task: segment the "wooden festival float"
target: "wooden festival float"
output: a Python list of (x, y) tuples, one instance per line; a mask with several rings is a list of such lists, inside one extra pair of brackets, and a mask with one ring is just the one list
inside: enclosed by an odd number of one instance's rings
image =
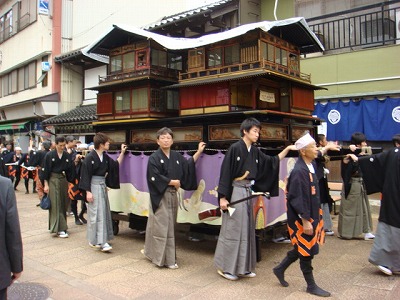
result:
[[(311, 76), (300, 72), (300, 58), (310, 53), (323, 51), (323, 47), (302, 17), (284, 20), (249, 24), (226, 31), (191, 39), (167, 37), (136, 28), (116, 25), (106, 34), (83, 50), (87, 55), (95, 54), (109, 57), (108, 75), (99, 78), (99, 85), (91, 89), (98, 90), (97, 109), (98, 121), (93, 124), (96, 132), (104, 132), (112, 138), (117, 147), (119, 143), (127, 142), (129, 151), (121, 167), (121, 190), (110, 190), (110, 200), (115, 222), (114, 231), (118, 234), (118, 222), (124, 217), (120, 213), (129, 214), (130, 228), (143, 229), (149, 207), (149, 197), (146, 181), (146, 171), (148, 156), (157, 148), (156, 131), (165, 125), (174, 131), (174, 150), (182, 151), (185, 155), (193, 155), (200, 140), (207, 143), (206, 151), (199, 159), (196, 165), (199, 188), (193, 192), (181, 191), (177, 223), (188, 223), (197, 228), (219, 228), (220, 218), (199, 220), (198, 212), (217, 207), (217, 189), (221, 164), (227, 147), (240, 138), (239, 125), (246, 117), (256, 117), (262, 124), (262, 130), (258, 145), (267, 154), (274, 155), (299, 138), (306, 130), (315, 136), (319, 120), (311, 116), (314, 106), (314, 91), (319, 88), (311, 84)], [(284, 194), (287, 174), (294, 165), (295, 158), (288, 156), (280, 164), (280, 196), (269, 199), (261, 195), (253, 200), (257, 229), (269, 228), (286, 222), (286, 206)]]

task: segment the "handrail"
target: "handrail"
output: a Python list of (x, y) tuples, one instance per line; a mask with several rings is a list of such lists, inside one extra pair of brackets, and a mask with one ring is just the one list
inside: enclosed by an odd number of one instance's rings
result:
[(398, 43), (400, 36), (396, 29), (398, 25), (400, 13), (400, 0), (396, 0), (387, 2), (370, 5), (307, 19), (307, 21), (311, 29), (319, 38), (325, 49), (325, 53), (333, 53), (334, 51), (347, 49), (352, 50)]
[(347, 14), (362, 11), (371, 9), (379, 7), (389, 6), (393, 4), (400, 3), (400, 0), (393, 0), (391, 1), (378, 3), (364, 6), (351, 9), (343, 11), (332, 13), (306, 19), (307, 23), (318, 20), (321, 20), (339, 16), (344, 16), (342, 15)]

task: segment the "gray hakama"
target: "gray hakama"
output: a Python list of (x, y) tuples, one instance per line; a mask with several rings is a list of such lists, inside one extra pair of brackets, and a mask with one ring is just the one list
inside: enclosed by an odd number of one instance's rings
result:
[[(356, 177), (351, 179), (351, 188), (347, 198), (341, 199), (338, 226), (338, 234), (343, 238), (347, 239), (358, 238), (363, 233), (368, 233), (372, 231), (372, 221), (369, 201), (364, 186), (362, 178)], [(344, 192), (342, 192), (343, 196)]]
[(389, 225), (383, 222), (378, 222), (377, 229), (374, 241), (373, 247), (370, 254), (369, 260), (372, 264), (384, 266), (388, 268), (394, 272), (400, 272), (400, 229)]
[(91, 191), (93, 195), (93, 202), (87, 202), (87, 212), (88, 216), (87, 225), (87, 238), (89, 242), (93, 245), (102, 245), (106, 243), (114, 237), (113, 232), (112, 219), (107, 191), (107, 188), (105, 182), (105, 177), (101, 176), (92, 176), (91, 181)]
[(66, 219), (67, 201), (68, 197), (67, 188), (68, 184), (66, 178), (63, 174), (55, 173), (51, 173), (49, 181), (49, 195), (51, 203), (51, 207), (49, 210), (49, 231), (52, 233), (57, 233), (61, 231), (66, 231), (68, 228)]
[[(233, 274), (244, 274), (248, 272), (254, 272), (256, 265), (256, 252), (255, 229), (252, 200), (248, 200), (234, 205), (235, 211), (231, 217), (227, 212), (222, 214), (222, 220), (221, 231), (219, 236), (214, 258), (215, 265), (219, 270)], [(244, 198), (250, 195), (250, 185), (248, 180), (234, 181), (231, 202)]]
[(380, 192), (382, 193), (382, 199), (381, 203), (377, 230), (370, 256), (369, 261), (374, 264), (384, 266), (390, 269), (394, 273), (400, 273), (400, 207), (399, 203), (400, 185), (400, 147), (395, 147), (384, 152), (367, 157), (359, 159), (360, 168), (362, 169), (366, 187), (369, 194)]
[(329, 204), (327, 203), (321, 203), (321, 208), (323, 212), (323, 216), (324, 228), (326, 230), (332, 230), (333, 226), (332, 221), (332, 219), (330, 215), (330, 211)]
[(172, 187), (168, 187), (157, 209), (154, 214), (152, 207), (150, 207), (146, 230), (145, 247), (145, 256), (158, 266), (170, 266), (176, 264), (175, 235), (175, 224), (177, 216), (177, 202), (178, 202), (176, 189)]

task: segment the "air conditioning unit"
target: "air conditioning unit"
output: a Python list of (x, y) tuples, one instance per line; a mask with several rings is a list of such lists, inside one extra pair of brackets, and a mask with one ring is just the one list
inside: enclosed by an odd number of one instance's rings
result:
[(369, 20), (361, 23), (361, 44), (366, 47), (378, 46), (385, 44), (394, 44), (396, 39), (396, 22), (388, 18), (383, 19), (379, 19)]

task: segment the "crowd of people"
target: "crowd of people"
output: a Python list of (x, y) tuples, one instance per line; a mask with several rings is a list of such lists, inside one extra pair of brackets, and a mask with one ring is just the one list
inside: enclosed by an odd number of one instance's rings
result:
[[(334, 235), (330, 212), (332, 207), (327, 178), (329, 171), (326, 164), (329, 160), (328, 151), (339, 151), (340, 147), (335, 143), (328, 143), (324, 135), (318, 135), (317, 141), (308, 133), (298, 139), (294, 145), (289, 145), (276, 156), (267, 155), (254, 145), (260, 137), (261, 124), (256, 118), (247, 118), (240, 126), (241, 139), (230, 146), (223, 160), (217, 191), (219, 204), (222, 214), (222, 222), (214, 257), (214, 263), (218, 274), (226, 279), (234, 281), (244, 277), (250, 278), (255, 277), (256, 257), (255, 226), (250, 197), (253, 192), (269, 192), (271, 196), (277, 196), (279, 191), (279, 162), (291, 151), (298, 151), (298, 159), (287, 179), (286, 187), (288, 232), (293, 248), (272, 271), (283, 287), (290, 286), (284, 276), (286, 269), (298, 259), (307, 285), (307, 293), (327, 298), (331, 294), (317, 285), (313, 275), (312, 261), (325, 237)], [(1, 207), (11, 207), (6, 211), (1, 210), (0, 238), (0, 250), (11, 261), (0, 263), (0, 299), (5, 299), (7, 286), (22, 273), (22, 244), (15, 199), (15, 195), (20, 179), (24, 179), (26, 193), (29, 193), (29, 180), (34, 179), (33, 190), (41, 199), (48, 194), (50, 202), (48, 230), (60, 238), (68, 238), (67, 212), (71, 209), (76, 225), (87, 224), (87, 235), (88, 245), (103, 252), (112, 251), (113, 228), (107, 188), (119, 188), (119, 166), (123, 161), (127, 146), (122, 144), (118, 158), (114, 161), (107, 153), (110, 146), (109, 136), (98, 132), (94, 137), (92, 149), (88, 149), (88, 145), (80, 143), (71, 136), (57, 136), (54, 143), (44, 140), (38, 150), (31, 145), (27, 153), (9, 143), (2, 147), (0, 163), (0, 195)], [(359, 238), (375, 241), (368, 260), (388, 276), (400, 273), (400, 206), (396, 198), (400, 191), (400, 134), (393, 137), (394, 148), (378, 154), (368, 155), (357, 150), (367, 146), (365, 134), (357, 132), (351, 136), (350, 153), (342, 157), (341, 172), (343, 183), (343, 192), (338, 221), (338, 237), (345, 240)], [(170, 128), (164, 127), (157, 132), (157, 143), (159, 147), (149, 158), (146, 177), (150, 195), (150, 204), (143, 255), (157, 266), (172, 269), (178, 269), (175, 241), (175, 227), (179, 189), (192, 190), (197, 189), (196, 162), (207, 145), (203, 142), (199, 142), (197, 152), (189, 159), (184, 158), (179, 152), (171, 150), (174, 134)], [(373, 234), (371, 212), (367, 194), (382, 192), (382, 200), (377, 231)], [(234, 214), (228, 213), (231, 202), (236, 210)], [(233, 205), (238, 200), (246, 197), (250, 199)], [(78, 215), (78, 201), (82, 202)]]

